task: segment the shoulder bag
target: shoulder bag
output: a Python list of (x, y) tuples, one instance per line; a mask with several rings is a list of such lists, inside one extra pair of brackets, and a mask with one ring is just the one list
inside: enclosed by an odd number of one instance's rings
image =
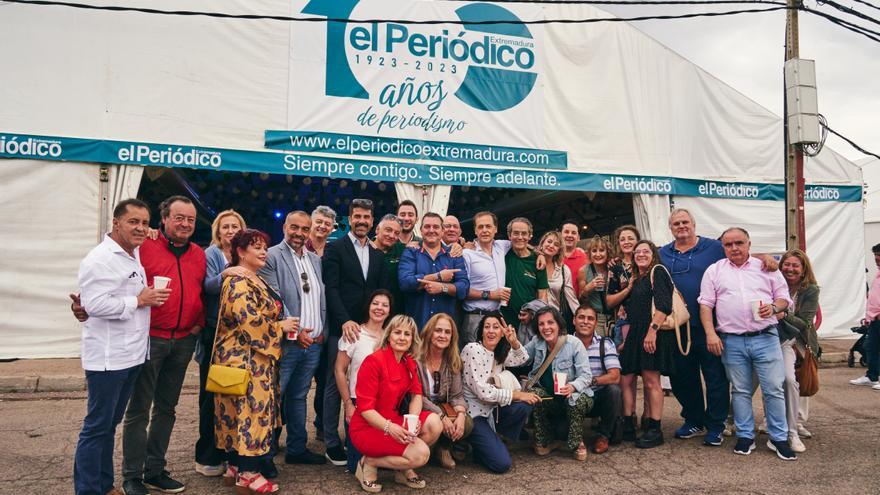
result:
[[(219, 332), (215, 332), (214, 342), (212, 347), (210, 365), (206, 381), (205, 390), (212, 393), (236, 396), (242, 396), (246, 394), (248, 385), (250, 381), (250, 371), (246, 368), (239, 368), (213, 364), (217, 342)], [(218, 325), (221, 320), (220, 313), (218, 310)], [(249, 361), (250, 357), (249, 354), (246, 359)], [(247, 350), (250, 351), (250, 345)]]
[[(672, 311), (659, 326), (660, 330), (667, 331), (671, 330), (675, 332), (679, 350), (683, 356), (688, 355), (691, 347), (690, 315), (683, 297), (672, 280), (671, 276), (663, 265), (657, 264), (652, 269), (650, 273), (650, 281), (653, 294), (654, 278), (654, 273), (656, 269), (660, 268), (666, 271), (672, 285)], [(682, 325), (686, 326), (687, 343), (686, 350), (683, 345), (679, 329)], [(656, 309), (652, 293), (651, 314), (652, 316)]]
[(539, 368), (536, 374), (534, 374), (532, 378), (528, 379), (523, 386), (524, 391), (532, 388), (546, 371), (562, 348), (566, 342), (566, 335), (560, 335), (557, 340), (556, 344), (550, 353)]
[(818, 392), (819, 386), (818, 364), (815, 356), (807, 344), (805, 351), (802, 356), (796, 345), (794, 347), (796, 357), (795, 368), (795, 373), (797, 381), (799, 385), (799, 395), (803, 397), (809, 397), (814, 395)]
[[(602, 307), (601, 314), (597, 314), (597, 333), (602, 337), (608, 336), (613, 334), (613, 329), (616, 323), (616, 319), (612, 317), (612, 315), (607, 305), (607, 292), (608, 288), (607, 283), (611, 275), (610, 270), (606, 269), (606, 274), (604, 275), (606, 282), (605, 286), (601, 292), (600, 296), (601, 306)], [(593, 278), (600, 276), (592, 263), (588, 265)]]

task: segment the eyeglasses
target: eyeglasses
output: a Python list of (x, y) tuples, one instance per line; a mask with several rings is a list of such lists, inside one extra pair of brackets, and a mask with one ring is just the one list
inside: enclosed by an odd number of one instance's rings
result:
[(683, 256), (679, 257), (677, 251), (673, 251), (673, 258), (671, 266), (671, 275), (688, 273), (691, 267), (691, 262), (693, 254), (693, 250), (690, 250), (686, 259)]
[(433, 394), (436, 394), (435, 395), (440, 393), (440, 380), (441, 376), (439, 371), (434, 371), (433, 373), (432, 371), (433, 385)]
[(303, 271), (302, 273), (301, 271), (302, 288), (303, 292), (307, 294), (310, 290), (310, 286), (307, 272)]

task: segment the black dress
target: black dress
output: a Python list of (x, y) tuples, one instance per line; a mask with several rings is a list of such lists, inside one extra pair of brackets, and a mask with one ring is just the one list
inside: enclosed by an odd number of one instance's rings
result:
[(637, 374), (643, 370), (658, 371), (664, 375), (673, 375), (675, 370), (674, 361), (677, 352), (675, 333), (671, 331), (658, 330), (655, 353), (651, 354), (644, 350), (644, 342), (652, 319), (651, 308), (653, 299), (657, 310), (669, 314), (672, 309), (672, 281), (666, 270), (659, 268), (654, 272), (654, 287), (652, 291), (650, 276), (638, 277), (624, 304), (630, 326), (620, 357), (623, 374)]

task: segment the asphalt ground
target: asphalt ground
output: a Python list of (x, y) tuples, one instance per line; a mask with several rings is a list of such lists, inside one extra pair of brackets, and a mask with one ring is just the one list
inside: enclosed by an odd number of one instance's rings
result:
[[(665, 401), (663, 428), (667, 443), (657, 448), (642, 451), (629, 444), (613, 447), (605, 455), (590, 454), (586, 462), (576, 462), (568, 451), (560, 450), (546, 457), (536, 457), (526, 443), (513, 449), (514, 469), (503, 475), (493, 475), (469, 461), (450, 472), (432, 463), (418, 471), (428, 481), (427, 493), (462, 494), (521, 494), (564, 493), (661, 494), (880, 494), (880, 428), (880, 391), (848, 385), (847, 381), (863, 373), (863, 369), (838, 368), (821, 369), (821, 391), (813, 399), (808, 426), (815, 436), (804, 441), (808, 450), (795, 462), (783, 462), (765, 447), (766, 435), (758, 436), (758, 449), (749, 456), (733, 455), (734, 441), (727, 437), (721, 447), (704, 447), (700, 439), (676, 440), (671, 435), (679, 423), (677, 402), (671, 397)], [(58, 392), (54, 393), (21, 393), (0, 395), (0, 494), (72, 494), (73, 453), (85, 408), (84, 392)], [(167, 457), (173, 476), (187, 484), (186, 494), (233, 494), (233, 489), (221, 486), (219, 478), (205, 478), (193, 471), (193, 448), (197, 435), (197, 397), (195, 389), (185, 389), (177, 410), (178, 418)], [(355, 479), (334, 466), (286, 466), (281, 455), (276, 459), (280, 472), (281, 493), (359, 493)], [(383, 493), (404, 493), (410, 490), (394, 484), (390, 472), (379, 475), (384, 485)], [(309, 418), (310, 449), (323, 453), (323, 444), (316, 442)], [(121, 458), (121, 440), (117, 434), (115, 465), (118, 474)], [(757, 418), (762, 416), (760, 399), (754, 400)]]

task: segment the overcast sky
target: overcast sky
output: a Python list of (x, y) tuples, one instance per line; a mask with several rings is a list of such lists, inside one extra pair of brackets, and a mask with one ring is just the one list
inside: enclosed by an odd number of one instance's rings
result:
[[(785, 12), (776, 12), (712, 18), (637, 22), (633, 25), (777, 114), (782, 116)], [(800, 58), (815, 59), (816, 64), (819, 111), (828, 119), (829, 126), (870, 151), (880, 154), (880, 44), (836, 25), (817, 16), (800, 12)], [(741, 10), (742, 4), (718, 7), (711, 6), (641, 6), (637, 7), (605, 6), (600, 7), (621, 17), (651, 14), (665, 14), (717, 10)], [(825, 144), (851, 160), (859, 160), (865, 156), (833, 135)], [(880, 11), (849, 0), (836, 1), (880, 20)], [(808, 0), (806, 6), (856, 22), (854, 18), (825, 5), (817, 7), (814, 0)], [(880, 25), (863, 23), (867, 27), (880, 32)], [(879, 6), (880, 0), (866, 0)]]

